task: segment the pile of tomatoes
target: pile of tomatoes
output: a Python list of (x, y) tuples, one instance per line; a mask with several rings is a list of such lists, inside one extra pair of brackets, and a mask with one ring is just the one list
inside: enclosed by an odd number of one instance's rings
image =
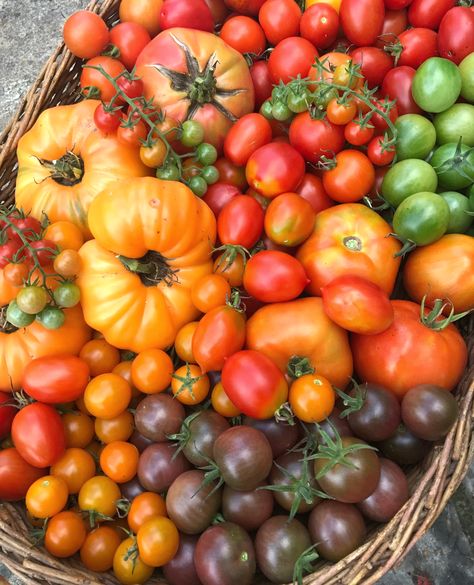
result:
[(0, 213), (0, 364), (0, 501), (25, 501), (26, 513), (38, 544), (58, 558), (79, 557), (86, 569), (99, 573), (112, 570), (121, 584), (144, 584), (158, 570), (170, 585), (217, 585), (300, 582), (320, 559), (338, 562), (364, 543), (370, 525), (391, 521), (410, 496), (407, 472), (450, 432), (460, 413), (453, 392), (465, 372), (469, 353), (461, 331), (474, 307), (474, 11), (451, 0), (307, 0), (306, 4), (285, 0), (121, 0), (120, 22), (110, 28), (98, 15), (82, 10), (66, 20), (63, 39), (73, 55), (84, 60), (80, 83), (82, 102), (48, 109), (19, 141), (16, 207)]

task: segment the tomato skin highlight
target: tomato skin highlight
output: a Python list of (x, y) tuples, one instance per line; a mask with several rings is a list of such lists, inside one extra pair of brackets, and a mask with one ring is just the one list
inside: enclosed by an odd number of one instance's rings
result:
[(222, 370), (222, 384), (227, 395), (234, 405), (243, 413), (253, 418), (260, 419), (270, 418), (281, 405), (286, 401), (288, 394), (288, 385), (283, 374), (270, 358), (257, 351), (251, 350), (242, 350), (227, 359)]
[(374, 44), (378, 36), (382, 31), (385, 10), (383, 0), (342, 0), (339, 15), (342, 28), (346, 36), (350, 42), (358, 46), (369, 46)]
[(289, 136), (291, 145), (303, 156), (306, 161), (313, 163), (317, 163), (325, 153), (327, 155), (329, 151), (336, 154), (341, 151), (344, 145), (344, 126), (333, 124), (327, 120), (320, 120), (312, 119), (309, 112), (303, 112), (295, 117), (290, 125)]

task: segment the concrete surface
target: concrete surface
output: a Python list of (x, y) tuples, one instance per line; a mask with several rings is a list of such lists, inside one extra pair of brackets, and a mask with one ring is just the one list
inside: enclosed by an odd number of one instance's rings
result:
[[(85, 0), (0, 0), (0, 130), (4, 127), (17, 106), (18, 100), (35, 78), (46, 58), (59, 41), (65, 17), (88, 4)], [(474, 475), (472, 470), (432, 529), (411, 552), (402, 564), (379, 581), (379, 585), (474, 585), (474, 516), (472, 504), (474, 489)], [(0, 575), (8, 576), (6, 570), (0, 566)], [(11, 578), (11, 583), (17, 585), (17, 581)]]

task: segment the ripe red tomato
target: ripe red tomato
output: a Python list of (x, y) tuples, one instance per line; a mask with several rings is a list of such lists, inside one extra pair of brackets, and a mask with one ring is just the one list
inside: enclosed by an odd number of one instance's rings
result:
[(11, 433), (13, 441), (20, 455), (31, 465), (38, 467), (48, 467), (54, 464), (63, 454), (65, 450), (65, 433), (61, 417), (53, 407), (39, 402), (35, 402), (26, 406), (18, 412), (13, 421)]
[(385, 6), (387, 8), (391, 10), (399, 10), (407, 7), (412, 1), (413, 0), (384, 0)]
[(22, 242), (17, 230), (21, 230), (22, 234), (29, 239), (33, 238), (37, 235), (40, 235), (42, 231), (42, 227), (40, 221), (32, 216), (20, 217), (19, 218), (10, 216), (9, 219), (16, 229), (8, 226), (5, 233), (7, 238), (15, 241)]
[(220, 242), (226, 244), (241, 246), (245, 248), (250, 249), (259, 239), (263, 229), (264, 219), (264, 213), (259, 203), (254, 199), (246, 195), (238, 195), (224, 206), (217, 220), (217, 230)]
[(366, 279), (353, 275), (344, 275), (333, 280), (321, 289), (324, 310), (331, 320), (348, 331), (365, 335), (371, 335), (383, 332), (392, 324), (394, 317), (393, 309), (387, 294), (375, 284)]
[(249, 185), (256, 191), (265, 197), (272, 198), (282, 193), (294, 191), (297, 187), (303, 177), (305, 170), (305, 161), (299, 152), (290, 145), (282, 142), (274, 142), (261, 147), (252, 154), (249, 159), (246, 166), (246, 175)]
[(346, 37), (354, 44), (358, 46), (369, 46), (374, 44), (378, 36), (382, 31), (383, 22), (385, 9), (383, 0), (342, 0), (339, 15), (342, 28)]
[(8, 436), (10, 433), (12, 422), (17, 412), (17, 408), (14, 406), (14, 402), (12, 394), (0, 391), (0, 440)]
[(260, 61), (256, 61), (250, 68), (250, 73), (251, 75), (255, 93), (255, 105), (256, 109), (260, 108), (263, 102), (270, 98), (273, 87), (273, 81), (269, 70), (268, 63), (265, 59)]
[(220, 157), (213, 165), (219, 170), (219, 182), (236, 186), (242, 193), (248, 186), (245, 174), (245, 168), (237, 166), (232, 163), (224, 157)]
[(9, 501), (17, 501), (24, 498), (30, 486), (38, 479), (46, 474), (47, 470), (33, 466), (23, 459), (16, 448), (8, 448), (0, 451), (0, 500)]
[[(394, 312), (394, 320), (391, 326), (383, 332), (374, 336), (356, 335), (352, 336), (352, 347), (355, 369), (361, 379), (385, 387), (401, 397), (412, 387), (422, 384), (433, 384), (452, 391), (464, 372), (467, 361), (467, 350), (465, 342), (455, 326), (451, 324), (444, 329), (436, 331), (421, 321), (421, 306), (410, 301), (394, 300), (392, 304)], [(429, 309), (425, 309), (425, 316), (429, 313)]]
[(370, 88), (381, 85), (386, 75), (393, 67), (393, 60), (386, 52), (379, 48), (375, 47), (360, 47), (351, 52), (353, 63), (360, 65), (360, 71), (367, 82)]
[(436, 30), (438, 29), (443, 17), (448, 11), (455, 6), (456, 2), (455, 0), (413, 0), (408, 9), (408, 18), (409, 22), (412, 27), (421, 27)]
[(440, 56), (449, 59), (458, 65), (468, 54), (474, 52), (474, 10), (466, 6), (459, 6), (450, 9), (444, 16), (440, 24), (438, 34), (438, 46)]
[(407, 30), (400, 34), (399, 39), (402, 50), (397, 63), (398, 66), (408, 66), (417, 69), (425, 60), (438, 54), (437, 33), (427, 28), (413, 28)]
[(334, 205), (334, 201), (329, 197), (324, 188), (321, 178), (311, 173), (305, 173), (305, 174), (296, 191), (301, 197), (310, 203), (315, 213), (316, 213)]
[(18, 259), (16, 255), (20, 249), (21, 245), (18, 241), (12, 240), (7, 240), (4, 244), (0, 245), (0, 268), (4, 268), (10, 263), (14, 260)]
[(270, 358), (255, 350), (243, 350), (234, 354), (226, 360), (222, 372), (222, 384), (227, 395), (233, 404), (243, 413), (253, 418), (264, 419), (272, 417), (277, 409), (288, 399), (288, 385), (283, 374)]
[(373, 103), (376, 108), (370, 120), (374, 127), (377, 134), (383, 134), (388, 130), (388, 125), (385, 119), (379, 112), (386, 115), (390, 120), (393, 124), (398, 117), (398, 109), (396, 104), (390, 103), (390, 100), (374, 100)]
[(59, 356), (46, 356), (32, 360), (25, 368), (22, 381), (23, 388), (28, 395), (38, 401), (50, 404), (59, 404), (74, 401), (82, 395), (88, 383), (90, 373), (88, 363), (81, 358), (71, 355), (61, 355)]
[(143, 121), (140, 120), (132, 126), (120, 126), (117, 131), (117, 139), (123, 144), (133, 147), (137, 147), (141, 146), (142, 142), (146, 140), (148, 133), (147, 127)]
[(137, 57), (146, 45), (151, 41), (151, 37), (148, 31), (143, 25), (133, 22), (122, 22), (115, 26), (110, 31), (110, 40), (111, 44), (118, 48), (120, 53), (118, 58), (130, 72), (135, 65)]
[(307, 40), (301, 37), (287, 37), (279, 42), (271, 53), (268, 61), (270, 73), (274, 83), (277, 84), (281, 81), (287, 84), (292, 78), (296, 78), (299, 74), (302, 77), (306, 77), (308, 71), (319, 55), (315, 47)]
[(297, 259), (286, 253), (274, 250), (263, 250), (252, 256), (246, 265), (243, 284), (247, 292), (253, 297), (265, 303), (289, 301), (299, 296), (309, 282), (303, 267)]
[(100, 103), (97, 107), (94, 113), (94, 122), (97, 128), (101, 131), (105, 133), (111, 133), (116, 131), (120, 125), (122, 118), (122, 114), (121, 110), (106, 110), (103, 103)]
[(178, 27), (213, 32), (214, 28), (214, 20), (210, 9), (204, 0), (164, 0), (162, 5), (159, 19), (162, 30)]
[(382, 95), (387, 96), (396, 102), (399, 115), (403, 115), (409, 113), (422, 113), (421, 108), (417, 105), (413, 99), (411, 90), (413, 79), (416, 72), (414, 68), (406, 66), (401, 66), (390, 70), (386, 75), (382, 87)]
[(290, 126), (289, 135), (291, 145), (304, 157), (307, 162), (317, 163), (323, 155), (329, 156), (332, 154), (336, 154), (341, 151), (344, 145), (344, 127), (340, 125), (336, 125), (326, 120), (313, 119), (309, 112), (304, 112), (295, 116)]
[(252, 154), (259, 148), (272, 141), (272, 128), (268, 120), (258, 113), (251, 113), (245, 115), (234, 124), (227, 135), (224, 142), (224, 153), (227, 159), (237, 166), (241, 166), (245, 165)]
[(373, 165), (367, 156), (360, 151), (352, 150), (345, 150), (336, 155), (336, 166), (330, 170), (323, 172), (323, 185), (329, 196), (334, 200), (343, 203), (358, 201), (370, 192), (375, 179), (375, 173)]
[(229, 18), (224, 24), (220, 33), (221, 38), (229, 45), (242, 54), (249, 54), (257, 56), (261, 54), (265, 49), (266, 45), (266, 40), (264, 32), (261, 27), (256, 21), (249, 17), (240, 15)]
[(374, 134), (374, 128), (372, 124), (361, 125), (358, 121), (351, 121), (345, 126), (344, 131), (344, 136), (348, 143), (356, 146), (360, 146), (366, 144), (370, 141)]
[(336, 40), (339, 29), (339, 17), (337, 12), (331, 5), (324, 3), (318, 3), (312, 5), (304, 11), (300, 23), (300, 32), (301, 36), (309, 41), (318, 49), (325, 49), (331, 46)]
[(109, 102), (116, 94), (116, 90), (113, 86), (99, 70), (90, 67), (102, 67), (109, 76), (116, 78), (125, 71), (125, 67), (119, 60), (106, 56), (99, 56), (91, 59), (87, 62), (82, 71), (80, 78), (80, 85), (82, 93), (87, 97), (94, 97), (94, 92), (98, 90), (98, 98), (105, 102)]
[(55, 243), (49, 240), (43, 239), (30, 242), (30, 247), (27, 251), (27, 255), (31, 258), (32, 262), (34, 255), (41, 266), (46, 266), (50, 264), (54, 259), (54, 251), (57, 251), (57, 247)]
[(109, 32), (106, 24), (100, 16), (88, 10), (81, 10), (71, 15), (66, 21), (63, 30), (63, 36), (66, 45), (73, 55), (80, 58), (89, 59), (98, 55), (103, 51), (109, 42)]
[(376, 46), (382, 48), (388, 43), (393, 42), (396, 36), (399, 36), (407, 27), (407, 13), (405, 9), (399, 10), (386, 10), (381, 34), (379, 38), (376, 42)]
[(393, 145), (384, 148), (384, 136), (377, 136), (372, 139), (368, 145), (367, 150), (367, 154), (370, 160), (374, 165), (383, 167), (391, 163), (395, 156), (395, 146)]
[(240, 14), (244, 14), (253, 16), (257, 15), (262, 5), (264, 4), (265, 0), (223, 0), (228, 8), (233, 11)]
[(241, 194), (240, 190), (235, 186), (220, 182), (218, 182), (212, 185), (209, 185), (203, 200), (211, 209), (216, 217), (218, 217), (224, 206), (236, 196)]
[(273, 45), (277, 45), (281, 40), (298, 35), (300, 26), (301, 11), (297, 3), (292, 0), (266, 0), (261, 8), (258, 15), (258, 19), (268, 41)]

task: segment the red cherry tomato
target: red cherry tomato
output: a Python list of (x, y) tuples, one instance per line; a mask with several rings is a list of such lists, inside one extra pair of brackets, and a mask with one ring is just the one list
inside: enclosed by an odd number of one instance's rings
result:
[(360, 71), (367, 82), (370, 88), (381, 85), (386, 75), (393, 67), (393, 60), (386, 52), (379, 48), (375, 47), (359, 47), (352, 52), (351, 55), (353, 63), (360, 65)]
[(266, 40), (264, 32), (259, 24), (250, 17), (238, 15), (232, 17), (225, 21), (220, 33), (221, 38), (230, 46), (242, 54), (259, 55), (265, 50), (266, 44)]
[(395, 154), (395, 148), (393, 145), (384, 148), (384, 136), (377, 136), (372, 139), (368, 145), (367, 154), (370, 160), (374, 165), (379, 166), (385, 166), (391, 163), (394, 158)]
[(299, 74), (302, 77), (306, 77), (308, 71), (318, 56), (316, 48), (307, 40), (301, 37), (288, 37), (278, 43), (271, 53), (268, 61), (270, 73), (274, 83), (277, 84), (281, 81), (287, 84), (292, 78), (296, 78)]
[(104, 104), (100, 103), (97, 107), (94, 113), (94, 122), (97, 128), (101, 131), (105, 133), (111, 133), (116, 131), (120, 125), (122, 118), (122, 114), (121, 110), (109, 110), (104, 108)]
[(303, 14), (300, 23), (300, 32), (301, 36), (309, 41), (318, 49), (325, 49), (331, 46), (336, 40), (339, 29), (339, 17), (337, 12), (331, 5), (324, 3), (318, 3), (310, 6)]
[(302, 155), (307, 162), (317, 163), (323, 155), (330, 156), (341, 151), (344, 145), (344, 126), (333, 124), (327, 120), (313, 119), (309, 112), (304, 112), (295, 116), (290, 126), (289, 135), (291, 145)]
[(382, 87), (382, 95), (387, 96), (391, 99), (396, 101), (398, 112), (400, 116), (408, 113), (421, 113), (422, 111), (413, 99), (411, 90), (413, 81), (416, 71), (411, 67), (405, 66), (401, 66), (390, 70), (386, 75)]
[(426, 28), (413, 28), (407, 30), (400, 34), (399, 39), (401, 46), (401, 53), (398, 60), (397, 65), (402, 66), (408, 66), (417, 69), (425, 60), (438, 54), (438, 49), (437, 36), (436, 32)]
[(374, 135), (374, 129), (373, 125), (369, 123), (365, 125), (361, 125), (358, 121), (351, 121), (345, 126), (344, 131), (344, 137), (348, 143), (357, 146), (361, 146), (368, 143)]
[(264, 213), (259, 203), (254, 199), (246, 195), (238, 195), (223, 207), (217, 221), (217, 230), (219, 238), (222, 244), (237, 245), (249, 249), (258, 241), (263, 230), (264, 218)]

